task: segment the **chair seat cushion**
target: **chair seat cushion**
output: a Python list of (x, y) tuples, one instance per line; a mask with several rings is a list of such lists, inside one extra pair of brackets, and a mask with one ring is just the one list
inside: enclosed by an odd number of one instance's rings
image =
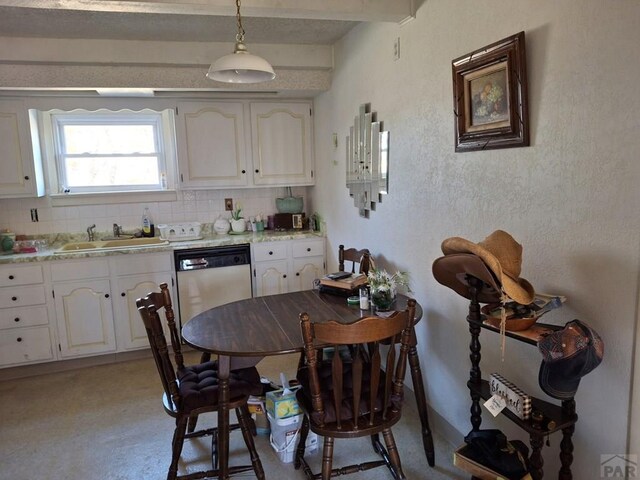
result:
[[(317, 424), (326, 424), (335, 422), (337, 418), (333, 392), (332, 368), (330, 361), (325, 361), (318, 364), (317, 368), (320, 386), (321, 397), (324, 409), (323, 417), (313, 411), (310, 393), (308, 366), (298, 369), (297, 378), (302, 387), (297, 394), (297, 400), (310, 415), (311, 421)], [(354, 418), (353, 411), (353, 405), (352, 374), (351, 363), (344, 363), (343, 370), (343, 396), (340, 407), (340, 417), (343, 422)], [(363, 369), (363, 377), (361, 397), (357, 417), (370, 413), (369, 398), (370, 394), (369, 377), (369, 366), (365, 365)], [(381, 412), (383, 405), (385, 374), (381, 370), (380, 385), (374, 403), (374, 412)]]
[[(203, 363), (184, 367), (176, 372), (179, 383), (179, 391), (182, 398), (184, 411), (188, 412), (195, 409), (207, 406), (217, 406), (219, 386), (218, 361), (210, 361)], [(260, 375), (255, 367), (251, 367), (232, 371), (229, 377), (230, 400), (246, 395), (262, 395), (262, 386), (260, 382)]]

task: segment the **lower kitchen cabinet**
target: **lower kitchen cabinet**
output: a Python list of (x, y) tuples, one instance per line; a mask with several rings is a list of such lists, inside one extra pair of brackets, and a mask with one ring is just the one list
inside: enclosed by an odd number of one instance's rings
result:
[(252, 260), (254, 268), (254, 296), (262, 296), (313, 289), (314, 280), (325, 274), (325, 255), (324, 238), (314, 238), (310, 239), (256, 243), (252, 244)]
[(55, 305), (59, 338), (60, 353), (63, 358), (83, 355), (103, 353), (115, 351), (116, 347), (112, 305), (110, 297), (110, 281), (106, 279), (92, 280), (86, 279), (82, 281), (58, 283), (54, 283)]
[(81, 259), (51, 263), (51, 273), (58, 330), (60, 356), (64, 358), (130, 350), (148, 347), (147, 335), (135, 304), (136, 300), (152, 291), (159, 291), (159, 283), (166, 282), (171, 286), (174, 300), (171, 256), (170, 252), (119, 255), (97, 259)]
[[(172, 270), (172, 252), (161, 252), (159, 253), (145, 253), (111, 257), (110, 268), (115, 287), (114, 294), (115, 326), (118, 351), (146, 348), (149, 346), (148, 339), (144, 325), (136, 306), (136, 300), (153, 291), (159, 291), (159, 283), (168, 283), (175, 311), (177, 307), (177, 298), (175, 292)], [(168, 326), (163, 322), (165, 330)]]
[(0, 365), (6, 365), (21, 364), (29, 362), (40, 362), (54, 359), (50, 336), (50, 331), (48, 326), (35, 327), (15, 328), (0, 331)]
[(275, 261), (269, 261), (257, 262), (254, 264), (255, 288), (254, 296), (264, 296), (289, 292), (288, 265), (288, 260)]
[(52, 332), (49, 322), (49, 314), (47, 305), (46, 284), (43, 265), (1, 265), (0, 270), (0, 367), (12, 366), (31, 363), (47, 361), (55, 359), (55, 353), (52, 347)]

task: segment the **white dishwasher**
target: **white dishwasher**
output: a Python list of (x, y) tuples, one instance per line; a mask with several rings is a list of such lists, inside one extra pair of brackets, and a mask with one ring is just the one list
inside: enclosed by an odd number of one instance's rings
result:
[(178, 298), (181, 325), (187, 322), (196, 315), (208, 309), (231, 302), (252, 297), (252, 280), (250, 260), (250, 248), (248, 244), (238, 245), (180, 250), (174, 251), (174, 256), (177, 276)]

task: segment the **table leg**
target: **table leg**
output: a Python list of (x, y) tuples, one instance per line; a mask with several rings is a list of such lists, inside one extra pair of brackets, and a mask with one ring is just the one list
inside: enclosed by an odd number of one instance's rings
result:
[(418, 412), (421, 421), (423, 446), (427, 459), (428, 463), (432, 468), (435, 464), (435, 456), (433, 439), (428, 420), (428, 414), (421, 369), (416, 346), (417, 342), (414, 330), (412, 333), (412, 340), (408, 356)]
[(218, 362), (219, 392), (218, 427), (218, 448), (219, 470), (219, 479), (225, 479), (229, 478), (229, 401), (230, 397), (229, 386), (230, 360), (229, 356), (219, 355)]

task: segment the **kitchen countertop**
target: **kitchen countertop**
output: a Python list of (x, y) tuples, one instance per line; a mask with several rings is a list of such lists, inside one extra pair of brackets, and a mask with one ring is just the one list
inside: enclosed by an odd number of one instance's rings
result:
[(6, 254), (0, 256), (0, 264), (26, 263), (55, 260), (66, 260), (93, 257), (101, 257), (136, 253), (148, 253), (195, 248), (207, 248), (219, 246), (263, 242), (304, 239), (309, 238), (321, 238), (325, 236), (322, 232), (307, 231), (274, 231), (252, 232), (236, 235), (228, 235), (207, 234), (198, 240), (182, 241), (144, 247), (126, 248), (115, 250), (107, 250), (81, 251), (65, 253), (55, 253), (63, 244), (56, 244), (35, 253), (26, 253)]

